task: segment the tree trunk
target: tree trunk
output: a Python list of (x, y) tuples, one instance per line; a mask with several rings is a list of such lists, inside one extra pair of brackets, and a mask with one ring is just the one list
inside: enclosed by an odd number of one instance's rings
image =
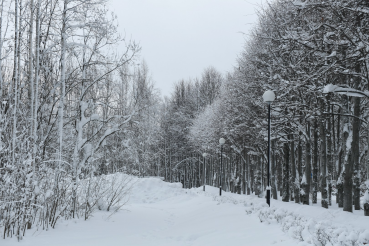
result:
[(360, 148), (359, 144), (360, 140), (359, 136), (360, 132), (360, 119), (359, 121), (360, 113), (360, 97), (355, 97), (353, 98), (354, 104), (354, 110), (353, 127), (352, 148), (352, 161), (353, 161), (352, 165), (355, 170), (353, 174), (354, 176), (354, 209), (356, 210), (360, 210), (360, 179), (361, 181), (360, 172), (360, 164), (359, 160), (360, 156)]
[[(326, 123), (324, 118), (322, 118), (320, 126), (321, 147), (321, 194), (322, 198), (321, 203), (322, 207), (327, 208), (328, 208), (327, 191), (328, 193), (327, 186), (326, 178), (327, 164), (327, 155), (326, 148), (327, 150), (326, 143), (326, 131), (325, 133), (326, 127)], [(324, 107), (322, 107), (322, 112), (324, 111)], [(323, 101), (322, 104), (324, 103)]]
[[(173, 182), (172, 177), (172, 153), (171, 155), (172, 151), (170, 147), (169, 152), (169, 180), (171, 184)], [(169, 146), (171, 146), (170, 143)]]
[(34, 102), (33, 127), (33, 170), (34, 176), (33, 174), (33, 179), (37, 180), (36, 175), (37, 175), (36, 170), (37, 172), (36, 156), (38, 147), (37, 142), (38, 138), (37, 133), (38, 123), (37, 119), (38, 111), (38, 94), (39, 76), (40, 64), (39, 66), (40, 42), (40, 0), (38, 0), (37, 4), (36, 19), (36, 48), (35, 46), (36, 52), (36, 59), (35, 80), (35, 91), (32, 97)]
[[(3, 85), (4, 87), (3, 80), (3, 73), (1, 69), (0, 70), (0, 100), (3, 101), (3, 89), (4, 91)], [(0, 33), (3, 33), (3, 8), (4, 8), (3, 4), (4, 2), (2, 1), (0, 13)], [(3, 38), (1, 34), (0, 37), (0, 57), (4, 57), (2, 56), (3, 42)], [(0, 69), (2, 66), (2, 59), (0, 59)], [(2, 119), (2, 115), (0, 115), (0, 122)], [(2, 129), (1, 128), (0, 131), (0, 135), (2, 131)], [(0, 167), (1, 169), (1, 165)]]
[(278, 175), (278, 188), (280, 195), (278, 196), (282, 197), (283, 193), (283, 166), (282, 162), (283, 163), (281, 159), (283, 158), (280, 157), (276, 159), (278, 164), (277, 167), (278, 173), (277, 177)]
[(314, 140), (313, 159), (313, 172), (312, 197), (312, 203), (315, 204), (317, 203), (317, 199), (318, 183), (318, 176), (317, 178), (318, 172), (318, 130), (318, 121), (316, 118), (314, 121)]
[(251, 164), (250, 155), (246, 155), (247, 167), (247, 195), (250, 195), (251, 193)]
[(337, 191), (336, 198), (336, 204), (337, 202), (339, 207), (343, 207), (343, 193), (342, 166), (342, 158), (343, 152), (344, 152), (340, 146), (341, 146), (339, 139), (341, 139), (339, 137), (341, 133), (340, 130), (341, 130), (340, 126), (340, 122), (341, 116), (340, 118), (341, 108), (338, 109), (337, 126), (337, 153), (338, 157), (337, 162), (337, 176), (336, 187)]
[[(184, 175), (183, 184), (183, 188), (186, 188), (184, 189), (188, 188), (188, 174), (187, 165), (188, 167), (186, 160), (184, 163)], [(184, 159), (184, 157), (182, 157), (182, 162)]]
[[(344, 169), (342, 173), (343, 181), (343, 211), (353, 212), (352, 211), (352, 204), (353, 199), (352, 192), (353, 185), (352, 178), (353, 172), (351, 146), (352, 148), (352, 143), (350, 140), (349, 135), (350, 137), (349, 119), (348, 117), (344, 117), (344, 124), (345, 122), (343, 134), (344, 134), (344, 140), (343, 145), (345, 149), (345, 156)], [(349, 113), (349, 101), (348, 97), (344, 96), (343, 95), (345, 102), (343, 109), (344, 107), (344, 113)]]
[(256, 160), (255, 164), (256, 164), (254, 176), (255, 177), (254, 188), (255, 195), (259, 196), (261, 192), (261, 165), (259, 156), (255, 156)]
[(275, 147), (275, 140), (272, 140), (271, 143), (271, 175), (271, 191), (273, 198), (273, 199), (277, 200), (278, 199), (277, 192), (277, 185), (276, 168), (276, 160), (274, 151)]
[[(369, 202), (365, 202), (367, 203), (364, 203), (364, 216), (369, 216)], [(369, 195), (368, 192), (367, 195)]]
[(241, 158), (239, 157), (236, 158), (237, 162), (236, 161), (237, 165), (237, 173), (238, 171), (237, 176), (238, 181), (237, 184), (237, 193), (240, 194), (241, 194), (242, 189), (241, 188), (241, 177), (243, 169), (242, 167), (241, 169), (241, 166), (243, 162)]
[(330, 112), (330, 104), (328, 99), (327, 111), (328, 113), (327, 119), (328, 127), (326, 132), (327, 146), (327, 172), (328, 170), (327, 177), (327, 187), (328, 205), (332, 205), (331, 197), (332, 195), (332, 187), (333, 167), (333, 160), (332, 141), (332, 136), (331, 132), (332, 128), (331, 116), (329, 112)]
[(305, 200), (301, 202), (303, 202), (303, 204), (309, 205), (310, 201), (309, 200), (310, 191), (311, 179), (311, 147), (310, 126), (310, 122), (307, 122), (307, 131), (306, 136), (307, 134), (306, 145), (306, 153), (305, 172), (306, 179), (305, 194)]
[(292, 174), (291, 181), (291, 201), (294, 201), (294, 198), (296, 190), (296, 170), (295, 153), (294, 136), (295, 135), (291, 134), (290, 133), (289, 138), (291, 142), (290, 144), (291, 148), (291, 176)]
[[(245, 196), (246, 192), (246, 149), (243, 150), (242, 167), (242, 192)], [(244, 144), (243, 145), (244, 147)]]
[(15, 164), (15, 159), (16, 139), (17, 139), (16, 134), (17, 118), (16, 120), (17, 107), (18, 101), (17, 103), (18, 93), (18, 76), (17, 78), (18, 73), (17, 68), (18, 70), (18, 65), (17, 61), (19, 58), (18, 50), (19, 40), (18, 19), (18, 0), (15, 0), (15, 12), (14, 16), (15, 22), (14, 26), (15, 30), (14, 45), (14, 62), (12, 83), (13, 85), (14, 91), (10, 90), (14, 94), (13, 117), (13, 127), (12, 148), (12, 162), (14, 166)]
[[(336, 183), (337, 195), (335, 196), (337, 196), (336, 200), (337, 198), (338, 207), (343, 207), (343, 174), (341, 170), (340, 171), (338, 174), (337, 182)], [(342, 155), (343, 151), (340, 151), (339, 158), (342, 159)], [(340, 165), (342, 165), (340, 160), (339, 159)]]
[[(369, 149), (368, 150), (367, 152), (366, 169), (366, 180), (365, 185), (366, 183), (366, 189), (364, 197), (365, 197), (364, 202), (364, 216), (369, 216)], [(369, 127), (367, 127), (367, 131), (368, 137), (369, 135)], [(368, 147), (369, 148), (369, 137), (367, 139), (368, 143), (367, 144)], [(369, 122), (369, 117), (368, 115), (367, 121)]]
[[(34, 7), (34, 0), (30, 0), (30, 18), (29, 22), (30, 26), (29, 28), (28, 43), (28, 73), (29, 80), (28, 83), (29, 87), (28, 90), (28, 94), (30, 110), (30, 122), (31, 120), (30, 129), (30, 135), (33, 136), (33, 126), (34, 121), (33, 119), (34, 107), (33, 109), (35, 96), (34, 94), (33, 67), (33, 37)], [(33, 139), (32, 143), (35, 144), (35, 140)], [(32, 157), (32, 158), (34, 163), (34, 157)]]
[(287, 141), (285, 144), (284, 142), (284, 157), (283, 176), (283, 186), (282, 201), (287, 202), (289, 202), (289, 190), (290, 192), (289, 185), (289, 160), (290, 156), (289, 149), (289, 145)]
[(302, 148), (301, 137), (302, 133), (301, 130), (299, 134), (298, 151), (298, 163), (296, 173), (296, 188), (295, 199), (295, 203), (300, 203), (300, 186), (302, 179)]
[(259, 161), (260, 159), (261, 173), (260, 189), (261, 194), (263, 194), (265, 190), (264, 187), (265, 182), (264, 177), (264, 162), (262, 157), (260, 155), (260, 157)]
[(353, 186), (353, 182), (352, 178), (353, 172), (352, 161), (353, 163), (352, 157), (352, 153), (351, 148), (348, 152), (348, 159), (345, 163), (345, 171), (344, 178), (343, 191), (344, 195), (343, 204), (343, 211), (345, 211), (352, 212), (353, 198), (352, 194)]
[(250, 185), (251, 193), (255, 193), (256, 195), (255, 190), (255, 178), (256, 170), (253, 168), (255, 168), (254, 161), (254, 156), (250, 156), (249, 158), (250, 172)]

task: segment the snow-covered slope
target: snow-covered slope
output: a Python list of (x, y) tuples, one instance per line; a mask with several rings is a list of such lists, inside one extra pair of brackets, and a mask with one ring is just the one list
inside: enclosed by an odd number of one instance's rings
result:
[[(188, 246), (227, 245), (320, 245), (330, 245), (328, 239), (336, 245), (361, 245), (365, 242), (369, 242), (368, 218), (353, 214), (346, 213), (333, 209), (326, 210), (316, 206), (305, 206), (272, 200), (272, 208), (265, 207), (265, 200), (256, 197), (233, 194), (225, 192), (219, 198), (217, 188), (207, 186), (204, 193), (201, 188), (188, 190), (182, 189), (180, 183), (166, 183), (157, 178), (135, 178), (133, 187), (129, 202), (121, 211), (111, 216), (106, 212), (97, 212), (89, 221), (77, 220), (61, 221), (55, 230), (43, 231), (29, 230), (23, 241), (19, 243), (14, 239), (1, 240), (0, 245), (12, 246), (17, 245), (52, 246), (66, 245), (70, 246), (125, 245), (171, 246), (184, 245)], [(334, 242), (338, 240), (340, 244)]]
[(186, 191), (182, 187), (182, 183), (169, 183), (165, 182), (158, 178), (152, 177), (148, 178), (136, 178), (134, 182), (135, 182), (132, 189), (129, 200), (129, 204), (138, 204), (153, 203), (165, 200), (169, 198), (175, 197), (181, 195), (186, 194)]

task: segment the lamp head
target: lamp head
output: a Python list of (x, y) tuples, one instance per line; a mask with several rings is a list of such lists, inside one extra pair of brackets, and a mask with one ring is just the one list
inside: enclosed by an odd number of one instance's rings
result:
[(219, 141), (220, 145), (223, 145), (225, 143), (225, 139), (224, 138), (220, 138)]
[(264, 102), (268, 103), (272, 103), (275, 99), (275, 95), (273, 91), (269, 90), (267, 91), (263, 94), (263, 98)]

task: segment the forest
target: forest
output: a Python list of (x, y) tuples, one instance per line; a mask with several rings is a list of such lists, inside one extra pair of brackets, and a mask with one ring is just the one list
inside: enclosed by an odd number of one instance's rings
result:
[[(239, 194), (265, 196), (267, 185), (267, 104), (263, 102), (262, 95), (267, 90), (273, 90), (277, 97), (271, 105), (271, 191), (273, 199), (303, 204), (318, 203), (317, 194), (321, 192), (321, 206), (327, 208), (335, 202), (345, 211), (361, 210), (369, 217), (369, 70), (369, 2), (362, 0), (278, 0), (270, 2), (260, 9), (258, 24), (246, 39), (233, 71), (223, 73), (209, 65), (198, 78), (177, 81), (170, 97), (162, 98), (149, 71), (149, 66), (139, 56), (141, 48), (136, 42), (118, 34), (116, 17), (108, 11), (105, 0), (1, 0), (0, 25), (0, 228), (2, 238), (13, 237), (22, 238), (26, 230), (36, 226), (44, 229), (54, 227), (59, 219), (83, 218), (87, 220), (96, 209), (110, 209), (123, 197), (122, 190), (128, 181), (106, 175), (121, 172), (136, 176), (161, 176), (168, 182), (181, 182), (184, 188), (199, 187), (206, 184)], [(125, 46), (125, 52), (117, 53), (117, 46)], [(225, 138), (225, 143), (221, 148), (219, 138)]]

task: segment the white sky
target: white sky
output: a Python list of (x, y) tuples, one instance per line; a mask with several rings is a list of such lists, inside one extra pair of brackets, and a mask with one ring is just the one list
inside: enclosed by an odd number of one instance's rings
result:
[(262, 0), (110, 0), (110, 6), (117, 16), (119, 24), (119, 32), (140, 43), (142, 48), (141, 57), (147, 62), (151, 76), (163, 96), (169, 96), (172, 92), (174, 83), (182, 79), (200, 77), (203, 70), (212, 65), (221, 72), (231, 71), (236, 62), (236, 58), (240, 53), (247, 37), (243, 33), (248, 33), (254, 26), (257, 20), (256, 10), (261, 6)]

